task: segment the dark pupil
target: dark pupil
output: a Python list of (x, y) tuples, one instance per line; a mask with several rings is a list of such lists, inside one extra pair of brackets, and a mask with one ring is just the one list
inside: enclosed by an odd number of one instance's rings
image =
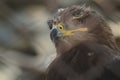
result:
[(61, 29), (62, 29), (62, 27), (58, 27)]

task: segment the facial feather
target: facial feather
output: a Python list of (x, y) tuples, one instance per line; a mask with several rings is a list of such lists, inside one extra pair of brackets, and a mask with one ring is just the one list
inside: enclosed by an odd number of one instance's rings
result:
[[(118, 50), (118, 47), (114, 45), (116, 45), (116, 44), (115, 40), (114, 40), (112, 32), (110, 28), (106, 22), (105, 21), (103, 17), (98, 13), (94, 11), (89, 8), (86, 8), (82, 6), (83, 7), (79, 6), (73, 6), (69, 8), (65, 8), (65, 9), (61, 11), (56, 14), (53, 20), (53, 25), (54, 23), (57, 24), (62, 23), (62, 30), (59, 31), (65, 31), (64, 32), (64, 33), (62, 32), (63, 36), (60, 36), (56, 38), (54, 42), (58, 52), (61, 53), (60, 51), (64, 52), (65, 51), (66, 51), (75, 46), (83, 42), (91, 41), (101, 44), (106, 44), (104, 45), (108, 46), (113, 49)], [(64, 35), (66, 31), (75, 31), (71, 33), (74, 35), (70, 35), (64, 36)], [(88, 30), (84, 31), (78, 31), (76, 30), (80, 29), (82, 28), (86, 28)], [(113, 45), (115, 46), (112, 46)]]

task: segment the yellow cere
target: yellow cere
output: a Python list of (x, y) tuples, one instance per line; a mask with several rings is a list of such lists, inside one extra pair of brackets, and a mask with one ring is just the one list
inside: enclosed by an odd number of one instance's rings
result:
[(74, 34), (74, 32), (81, 31), (88, 31), (88, 28), (84, 27), (85, 28), (80, 28), (72, 30), (64, 30), (64, 27), (62, 23), (61, 23), (57, 24), (57, 25), (60, 31), (63, 35), (64, 36), (73, 36)]

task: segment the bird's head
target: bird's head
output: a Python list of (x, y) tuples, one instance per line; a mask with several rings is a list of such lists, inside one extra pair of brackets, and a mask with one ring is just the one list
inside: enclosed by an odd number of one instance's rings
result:
[[(107, 36), (112, 36), (111, 31), (100, 15), (94, 11), (90, 9), (84, 7), (78, 6), (74, 6), (67, 8), (63, 9), (59, 9), (57, 13), (54, 17), (54, 19), (48, 21), (48, 24), (51, 31), (50, 34), (51, 39), (55, 44), (57, 48), (62, 49), (62, 51), (66, 50), (66, 46), (67, 48), (68, 49), (82, 42), (93, 41), (99, 42), (100, 40), (104, 41), (105, 38), (106, 40), (106, 36), (109, 37)], [(104, 39), (101, 39), (102, 37)]]

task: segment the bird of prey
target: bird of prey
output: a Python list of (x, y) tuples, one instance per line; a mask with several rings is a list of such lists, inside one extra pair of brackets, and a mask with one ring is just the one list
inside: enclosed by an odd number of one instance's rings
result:
[(47, 80), (120, 80), (120, 71), (119, 66), (120, 68), (119, 52), (120, 52), (118, 47), (116, 44), (115, 39), (110, 28), (104, 19), (100, 14), (95, 11), (85, 7), (79, 6), (74, 6), (66, 8), (62, 9), (59, 9), (53, 19), (48, 21), (48, 24), (51, 31), (50, 34), (51, 39), (54, 43), (56, 48), (57, 53), (57, 57), (56, 58), (50, 65), (48, 69), (47, 76)]

